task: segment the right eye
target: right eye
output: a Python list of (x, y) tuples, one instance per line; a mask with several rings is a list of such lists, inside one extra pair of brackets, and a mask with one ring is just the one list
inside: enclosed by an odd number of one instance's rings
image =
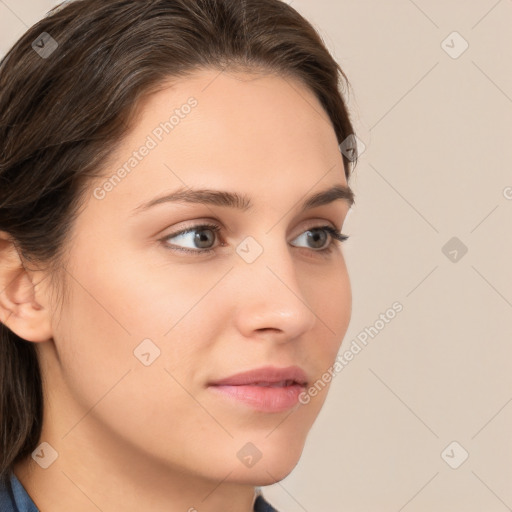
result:
[[(215, 252), (210, 246), (205, 247), (203, 246), (198, 247), (193, 245), (206, 243), (207, 244), (215, 241), (216, 235), (214, 235), (220, 231), (221, 227), (215, 224), (202, 224), (200, 225), (192, 226), (178, 232), (167, 235), (161, 239), (160, 239), (168, 249), (196, 254)], [(167, 242), (173, 239), (177, 239), (182, 241), (188, 239), (192, 246), (188, 248), (173, 244), (168, 244)], [(189, 236), (195, 232), (214, 233), (210, 236), (205, 236), (204, 234), (192, 236)]]

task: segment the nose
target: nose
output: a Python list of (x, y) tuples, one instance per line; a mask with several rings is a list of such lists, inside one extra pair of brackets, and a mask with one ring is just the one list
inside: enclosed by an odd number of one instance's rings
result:
[[(235, 321), (240, 332), (247, 337), (261, 336), (262, 333), (268, 333), (274, 340), (285, 342), (291, 339), (296, 339), (313, 328), (316, 322), (320, 321), (318, 315), (308, 302), (308, 298), (304, 292), (306, 288), (312, 290), (307, 276), (302, 271), (299, 276), (297, 264), (285, 242), (277, 247), (271, 248), (268, 243), (262, 253), (254, 262), (248, 263), (241, 258), (238, 262), (232, 276), (239, 284), (236, 295), (238, 306)], [(320, 291), (323, 285), (317, 283)]]

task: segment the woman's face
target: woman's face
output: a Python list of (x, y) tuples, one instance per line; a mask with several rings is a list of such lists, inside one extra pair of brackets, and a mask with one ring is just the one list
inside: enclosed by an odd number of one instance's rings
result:
[[(162, 470), (182, 470), (200, 477), (264, 485), (285, 477), (297, 463), (309, 430), (325, 400), (329, 383), (305, 404), (297, 401), (297, 388), (238, 386), (217, 387), (210, 384), (241, 372), (271, 366), (279, 369), (297, 366), (303, 370), (309, 387), (333, 365), (351, 317), (351, 290), (341, 245), (324, 230), (310, 234), (309, 229), (328, 226), (341, 230), (351, 202), (333, 195), (328, 203), (302, 210), (304, 200), (334, 186), (347, 186), (342, 159), (332, 125), (314, 94), (298, 82), (277, 77), (203, 70), (152, 96), (108, 167), (105, 177), (92, 185), (89, 197), (73, 228), (69, 244), (67, 270), (69, 297), (53, 320), (53, 341), (38, 344), (46, 384), (50, 390), (45, 428), (46, 437), (62, 457), (79, 459), (83, 465), (126, 461), (126, 471), (136, 470), (128, 462), (137, 460), (137, 468), (157, 466)], [(236, 207), (224, 202), (154, 201), (178, 190), (208, 189), (242, 195), (252, 206)], [(216, 226), (180, 234), (175, 233), (204, 224)], [(94, 448), (81, 450), (86, 438)], [(214, 194), (203, 194), (202, 199), (212, 199)], [(235, 391), (246, 397), (234, 398)]]

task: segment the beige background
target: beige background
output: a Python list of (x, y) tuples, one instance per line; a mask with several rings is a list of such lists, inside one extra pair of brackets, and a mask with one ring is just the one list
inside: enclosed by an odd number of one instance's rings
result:
[[(397, 300), (404, 309), (385, 325), (334, 379), (327, 401), (311, 433), (299, 464), (286, 480), (264, 489), (265, 496), (282, 512), (449, 512), (500, 512), (512, 509), (512, 347), (512, 157), (512, 71), (511, 0), (385, 0), (291, 0), (291, 4), (315, 25), (351, 81), (350, 103), (357, 134), (366, 147), (351, 182), (357, 200), (343, 231), (351, 236), (344, 249), (353, 287), (353, 315), (340, 355)], [(0, 52), (5, 53), (11, 44), (57, 2), (38, 0), (0, 0)], [(470, 456), (456, 470), (449, 466), (459, 464), (464, 449)], [(455, 236), (455, 246), (442, 249)], [(469, 46), (459, 57), (465, 40)]]

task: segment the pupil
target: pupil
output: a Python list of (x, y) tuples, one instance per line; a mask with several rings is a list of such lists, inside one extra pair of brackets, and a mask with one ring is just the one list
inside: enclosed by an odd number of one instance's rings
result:
[(208, 232), (213, 235), (213, 231), (209, 230), (208, 228), (197, 233), (195, 237), (200, 246), (200, 248), (206, 248), (200, 244), (206, 241), (207, 242), (213, 238), (213, 236), (208, 237), (203, 234), (206, 232)]
[[(308, 236), (309, 238), (313, 238), (313, 241), (316, 242), (320, 239), (322, 239), (322, 236), (319, 237), (319, 235), (323, 235), (325, 238), (326, 234), (323, 230), (314, 229), (309, 231), (310, 234)], [(316, 247), (321, 247), (326, 244), (324, 239), (321, 244)]]

